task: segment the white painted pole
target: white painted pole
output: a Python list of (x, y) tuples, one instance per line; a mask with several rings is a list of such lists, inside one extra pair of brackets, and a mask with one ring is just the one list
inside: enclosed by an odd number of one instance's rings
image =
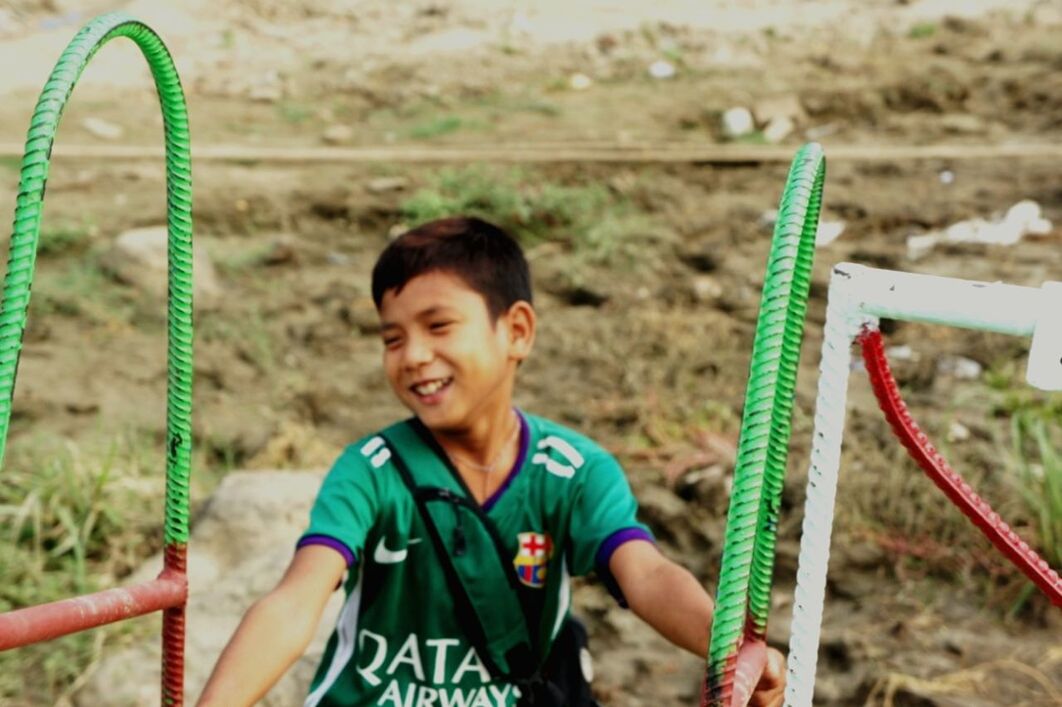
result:
[(809, 472), (791, 630), (785, 703), (786, 707), (808, 707), (812, 704), (823, 613), (828, 562), (844, 425), (847, 390), (850, 372), (852, 343), (862, 327), (877, 323), (858, 312), (852, 277), (839, 266), (833, 272), (829, 288)]

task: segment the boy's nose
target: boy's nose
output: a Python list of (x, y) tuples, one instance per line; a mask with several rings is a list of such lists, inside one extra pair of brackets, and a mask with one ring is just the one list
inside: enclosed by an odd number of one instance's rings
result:
[(405, 348), (404, 354), (404, 364), (410, 369), (419, 367), (431, 361), (434, 355), (431, 349), (424, 341), (419, 338), (410, 338)]

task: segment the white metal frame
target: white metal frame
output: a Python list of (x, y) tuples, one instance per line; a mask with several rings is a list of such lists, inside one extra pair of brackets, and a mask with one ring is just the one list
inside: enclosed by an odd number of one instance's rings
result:
[(1046, 390), (1062, 390), (1062, 317), (1050, 307), (1062, 304), (1062, 283), (1048, 282), (1041, 289), (1004, 284), (981, 282), (877, 269), (843, 262), (834, 267), (830, 282), (809, 471), (790, 639), (785, 706), (806, 707), (812, 703), (823, 612), (828, 561), (839, 468), (853, 342), (865, 327), (876, 328), (881, 318), (955, 326), (1033, 338), (1027, 377), (1030, 383)]

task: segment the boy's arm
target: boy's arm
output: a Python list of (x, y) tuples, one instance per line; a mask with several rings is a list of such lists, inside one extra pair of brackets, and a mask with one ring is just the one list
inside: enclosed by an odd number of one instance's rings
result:
[(248, 610), (229, 643), (221, 654), (197, 704), (202, 707), (215, 705), (229, 707), (253, 704), (265, 694), (303, 653), (311, 640), (326, 604), (346, 570), (346, 560), (333, 549), (318, 545), (310, 545), (298, 549), (284, 576), (275, 588), (259, 600)]
[[(651, 542), (636, 540), (625, 543), (615, 550), (609, 561), (609, 568), (632, 611), (669, 641), (703, 658), (707, 656), (714, 603), (697, 579), (687, 570), (664, 557)], [(762, 676), (738, 675), (734, 683), (757, 684), (748, 704), (752, 706), (772, 707), (781, 705), (783, 700), (785, 664), (783, 656), (776, 650), (768, 648), (765, 660), (766, 665)]]
[(653, 544), (647, 541), (635, 540), (623, 544), (613, 553), (609, 561), (609, 568), (632, 611), (664, 637), (676, 645), (702, 657), (706, 657), (714, 603), (696, 578), (687, 570), (664, 557)]

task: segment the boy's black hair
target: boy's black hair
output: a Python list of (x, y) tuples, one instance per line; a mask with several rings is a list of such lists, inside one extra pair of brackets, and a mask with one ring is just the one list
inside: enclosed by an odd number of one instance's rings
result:
[(372, 273), (372, 296), (378, 310), (386, 292), (393, 289), (398, 293), (412, 278), (434, 271), (442, 271), (458, 276), (471, 288), (483, 296), (492, 320), (496, 320), (517, 301), (533, 302), (529, 267), (520, 247), (514, 238), (501, 228), (475, 217), (451, 217), (428, 222), (404, 233), (388, 245), (378, 258)]

